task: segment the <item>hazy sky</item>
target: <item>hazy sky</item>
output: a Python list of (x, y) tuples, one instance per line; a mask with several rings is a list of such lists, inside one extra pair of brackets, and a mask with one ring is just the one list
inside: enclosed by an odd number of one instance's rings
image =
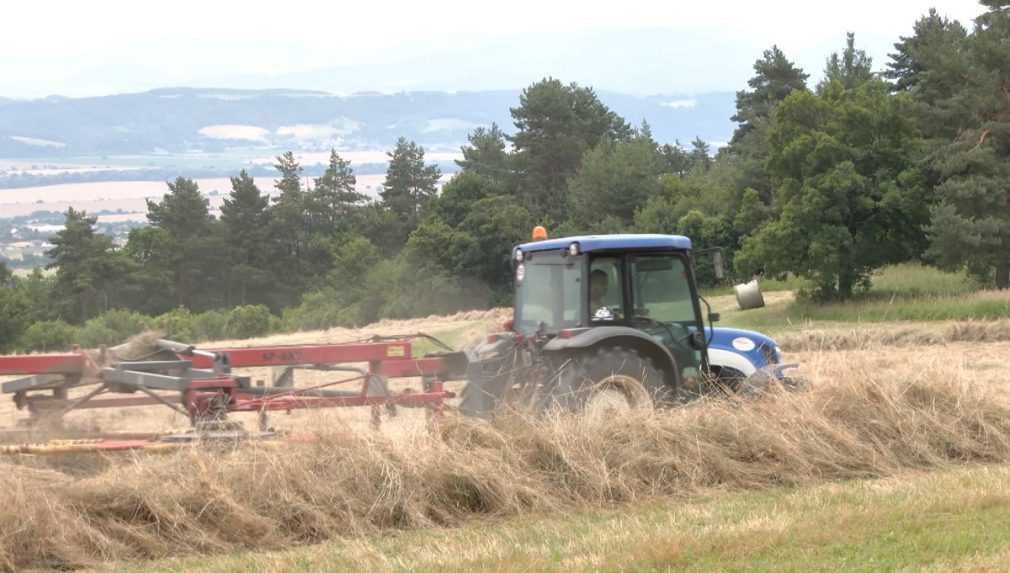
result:
[[(0, 96), (95, 95), (179, 85), (316, 88), (339, 91), (369, 87), (381, 91), (416, 88), (468, 89), (519, 88), (527, 81), (550, 74), (612, 90), (673, 93), (741, 89), (760, 51), (775, 43), (816, 78), (828, 53), (842, 46), (846, 30), (857, 32), (857, 42), (882, 66), (892, 45), (930, 6), (967, 24), (982, 10), (974, 0), (939, 0), (930, 3), (906, 0), (790, 1), (589, 1), (511, 0), (507, 2), (441, 1), (223, 1), (17, 0), (4, 3), (0, 34)], [(621, 63), (593, 67), (588, 55), (619, 54)], [(374, 77), (360, 70), (381, 70)], [(642, 71), (633, 75), (639, 61)]]

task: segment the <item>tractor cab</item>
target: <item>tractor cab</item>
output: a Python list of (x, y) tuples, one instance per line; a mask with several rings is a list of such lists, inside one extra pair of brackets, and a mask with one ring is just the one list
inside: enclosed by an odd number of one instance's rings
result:
[(672, 354), (678, 367), (677, 379), (693, 379), (708, 368), (704, 322), (692, 269), (690, 240), (686, 237), (666, 235), (609, 235), (605, 236), (581, 236), (532, 242), (517, 246), (513, 252), (515, 285), (514, 332), (524, 336), (570, 339), (587, 334), (590, 329), (605, 327), (630, 329), (645, 334)]
[(502, 404), (521, 404), (539, 410), (554, 408), (582, 411), (599, 394), (619, 394), (632, 407), (671, 404), (711, 391), (737, 391), (763, 387), (773, 380), (792, 384), (783, 372), (788, 366), (779, 364), (779, 349), (770, 338), (755, 332), (710, 326), (719, 315), (701, 310), (708, 307), (697, 291), (690, 239), (684, 236), (648, 234), (593, 235), (548, 239), (542, 228), (536, 229), (533, 241), (515, 246), (512, 252), (515, 293), (514, 315), (507, 332), (498, 333), (468, 352), (468, 383), (463, 392), (462, 412), (486, 417)]

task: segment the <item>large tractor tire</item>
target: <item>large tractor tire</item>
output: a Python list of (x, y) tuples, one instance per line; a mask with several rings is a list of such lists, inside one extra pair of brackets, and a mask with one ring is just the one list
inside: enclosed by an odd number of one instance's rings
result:
[(576, 353), (558, 374), (557, 382), (550, 390), (548, 407), (575, 412), (618, 409), (650, 409), (660, 404), (672, 402), (676, 394), (676, 389), (667, 383), (663, 374), (649, 358), (641, 356), (636, 350), (619, 346), (605, 346)]

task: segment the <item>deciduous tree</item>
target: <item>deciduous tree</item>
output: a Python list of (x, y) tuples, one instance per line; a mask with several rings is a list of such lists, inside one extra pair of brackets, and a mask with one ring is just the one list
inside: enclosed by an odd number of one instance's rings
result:
[(622, 226), (631, 226), (636, 210), (642, 207), (659, 189), (659, 178), (662, 166), (655, 144), (650, 138), (636, 137), (629, 140), (616, 142), (605, 140), (586, 153), (578, 171), (570, 181), (569, 190), (573, 224), (584, 232), (600, 232), (604, 230), (598, 226), (607, 216), (612, 217)]
[(913, 167), (921, 145), (921, 138), (908, 113), (908, 97), (890, 95), (886, 83), (872, 79), (853, 91), (837, 80), (822, 86), (819, 95), (796, 91), (776, 108), (770, 130), (771, 155), (768, 169), (776, 187), (774, 200), (775, 218), (746, 240), (734, 263), (743, 275), (762, 268), (772, 274), (789, 271), (812, 279), (822, 297), (849, 297), (858, 285), (867, 284), (871, 270), (915, 255), (924, 248), (923, 226), (928, 220), (927, 194), (920, 173)]

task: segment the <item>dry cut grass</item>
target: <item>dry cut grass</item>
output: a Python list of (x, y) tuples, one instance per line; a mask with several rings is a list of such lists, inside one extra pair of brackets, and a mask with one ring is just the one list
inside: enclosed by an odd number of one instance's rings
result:
[(829, 350), (867, 350), (878, 349), (883, 346), (894, 346), (901, 347), (941, 345), (962, 342), (972, 342), (981, 343), (1010, 341), (1010, 320), (983, 321), (979, 320), (934, 323), (922, 322), (912, 322), (875, 326), (865, 325), (849, 328), (819, 329), (806, 329), (777, 336), (776, 341), (785, 350), (795, 352)]
[(422, 529), (410, 532), (343, 539), (281, 551), (244, 552), (143, 562), (114, 563), (96, 570), (105, 572), (216, 573), (305, 573), (327, 571), (390, 573), (501, 573), (611, 571), (706, 573), (715, 571), (731, 573), (832, 572), (876, 573), (880, 571), (925, 572), (1004, 572), (1010, 555), (1010, 530), (1004, 526), (1010, 502), (1010, 467), (989, 465), (965, 467), (947, 471), (904, 472), (899, 477), (831, 483), (810, 487), (737, 492), (686, 499), (652, 500), (637, 504), (473, 523), (454, 529)]
[(73, 568), (109, 561), (275, 548), (392, 530), (461, 525), (473, 519), (566, 511), (722, 490), (741, 490), (896, 475), (910, 469), (936, 469), (960, 464), (1010, 462), (1010, 401), (993, 385), (974, 381), (966, 370), (937, 368), (924, 373), (864, 369), (851, 357), (836, 364), (834, 380), (816, 379), (813, 389), (801, 394), (774, 394), (755, 401), (704, 401), (677, 410), (604, 417), (507, 418), (490, 425), (452, 418), (445, 421), (437, 437), (415, 432), (393, 440), (380, 434), (332, 431), (316, 441), (278, 448), (263, 446), (233, 451), (192, 450), (162, 457), (135, 458), (115, 463), (96, 476), (79, 478), (6, 464), (0, 470), (7, 477), (0, 493), (0, 569), (13, 571), (29, 567)]

